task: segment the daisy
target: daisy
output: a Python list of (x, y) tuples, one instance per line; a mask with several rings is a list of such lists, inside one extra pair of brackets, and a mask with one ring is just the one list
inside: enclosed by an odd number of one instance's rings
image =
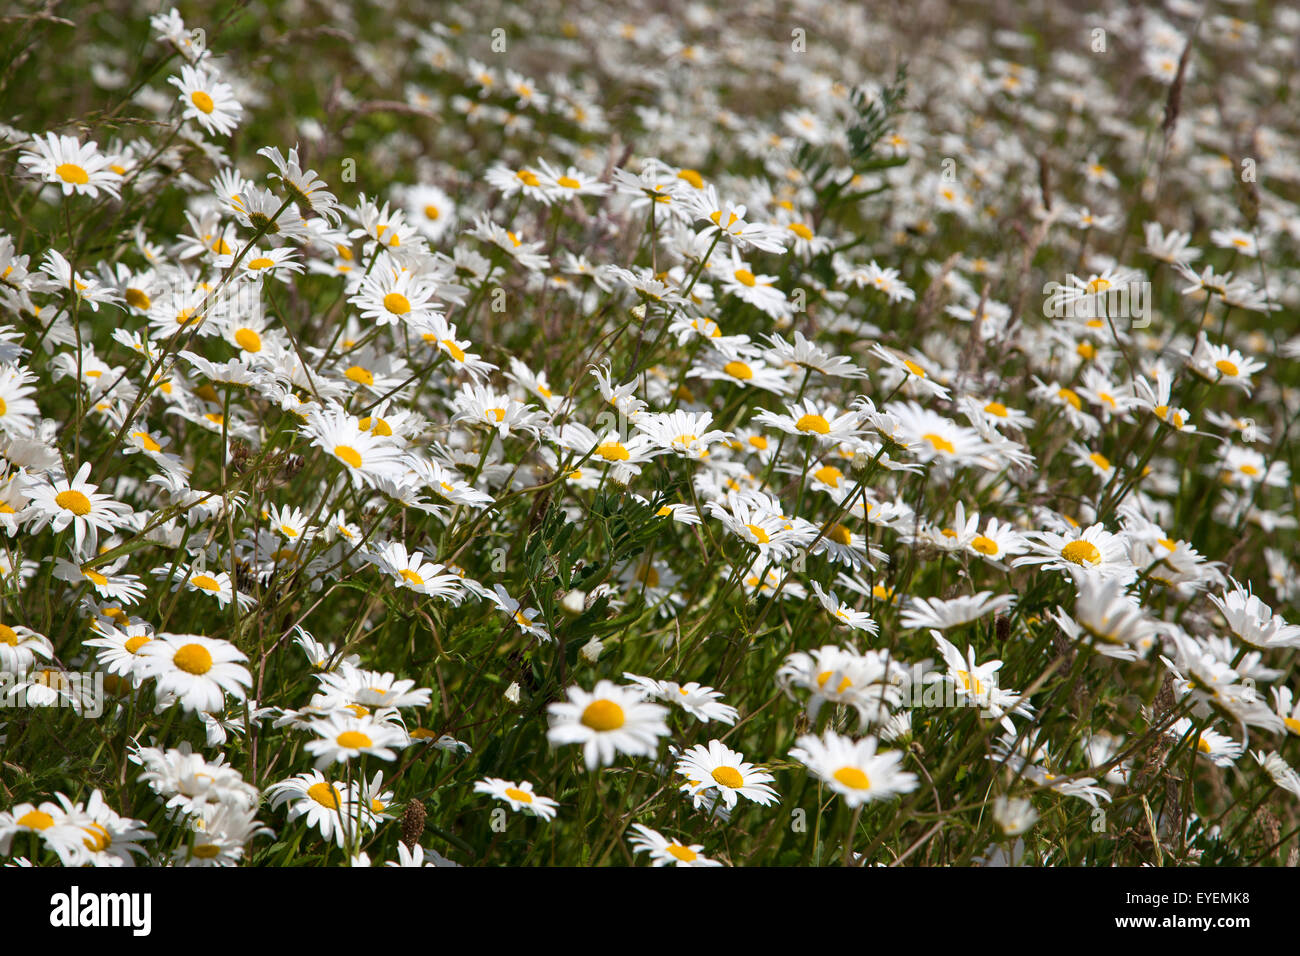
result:
[(631, 829), (637, 834), (629, 840), (635, 853), (648, 852), (653, 867), (670, 866), (703, 867), (722, 866), (722, 862), (712, 860), (703, 855), (703, 845), (687, 845), (677, 841), (668, 839), (658, 832), (641, 824), (633, 824)]
[(76, 194), (97, 197), (100, 189), (117, 199), (121, 176), (112, 170), (113, 159), (100, 153), (95, 142), (81, 143), (73, 136), (58, 136), (48, 132), (43, 139), (39, 134), (32, 137), (32, 149), (21, 152), (17, 161), (47, 182), (59, 184), (64, 196)]
[(811, 584), (813, 590), (822, 606), (841, 624), (857, 630), (862, 630), (873, 635), (879, 632), (879, 626), (868, 613), (857, 610), (839, 599), (837, 594), (833, 591), (827, 592), (814, 580)]
[(0, 623), (0, 671), (15, 674), (25, 673), (33, 667), (37, 656), (47, 660), (53, 658), (53, 645), (46, 637), (22, 625), (12, 625)]
[(1047, 569), (1069, 573), (1079, 569), (1104, 577), (1114, 576), (1129, 582), (1137, 576), (1137, 570), (1130, 560), (1125, 536), (1107, 531), (1101, 524), (1095, 524), (1067, 535), (1050, 531), (1030, 532), (1026, 536), (1031, 552), (1015, 560), (1013, 566), (1041, 565)]
[(186, 711), (216, 712), (225, 709), (225, 694), (242, 701), (253, 682), (250, 672), (238, 662), (247, 660), (247, 656), (229, 642), (199, 635), (158, 633), (138, 650), (139, 672), (142, 676), (156, 678), (159, 695), (173, 695)]
[(318, 735), (318, 739), (307, 742), (305, 749), (316, 756), (316, 768), (320, 770), (336, 762), (345, 762), (365, 754), (390, 762), (397, 757), (392, 747), (405, 747), (410, 740), (402, 728), (369, 716), (361, 717), (345, 713), (334, 713), (322, 720), (313, 722), (310, 729)]
[(857, 740), (827, 730), (822, 737), (804, 735), (798, 738), (789, 754), (807, 767), (833, 791), (841, 795), (849, 807), (857, 807), (874, 800), (884, 800), (913, 791), (920, 785), (917, 775), (901, 769), (904, 754), (899, 751), (877, 752), (878, 740), (870, 736)]
[(575, 743), (583, 745), (585, 765), (589, 771), (612, 762), (617, 751), (633, 756), (648, 756), (655, 751), (658, 738), (669, 734), (666, 723), (667, 709), (660, 705), (644, 701), (636, 690), (619, 686), (601, 679), (590, 693), (575, 685), (567, 690), (568, 701), (553, 703), (548, 707), (551, 723), (547, 737), (552, 746)]
[(789, 314), (788, 300), (783, 292), (774, 285), (778, 277), (773, 275), (756, 275), (733, 249), (732, 261), (721, 271), (722, 290), (755, 307), (777, 321)]
[(954, 468), (972, 465), (991, 470), (1001, 467), (990, 446), (974, 429), (959, 424), (915, 402), (891, 402), (884, 410), (897, 419), (900, 442), (922, 462), (943, 462)]
[(850, 284), (858, 288), (872, 288), (884, 294), (890, 302), (915, 301), (915, 292), (901, 280), (899, 270), (891, 268), (882, 268), (873, 259), (868, 265), (848, 268), (837, 275), (840, 284)]
[(931, 379), (930, 374), (921, 362), (915, 360), (925, 358), (917, 354), (910, 358), (878, 344), (871, 347), (872, 354), (885, 361), (890, 368), (903, 373), (902, 380), (921, 393), (945, 399), (949, 397), (948, 389)]
[(1209, 599), (1222, 614), (1230, 631), (1240, 640), (1251, 647), (1263, 649), (1300, 647), (1300, 625), (1290, 624), (1252, 593), (1250, 585), (1243, 586), (1230, 578), (1231, 588), (1225, 591), (1222, 597), (1210, 594)]
[(858, 413), (850, 411), (840, 414), (836, 406), (816, 403), (808, 398), (798, 403), (786, 406), (787, 414), (781, 415), (763, 409), (754, 416), (754, 421), (796, 436), (812, 436), (824, 442), (841, 442), (856, 435), (858, 428)]
[(97, 492), (98, 486), (87, 483), (91, 467), (90, 462), (82, 464), (71, 480), (65, 478), (30, 483), (24, 491), (31, 500), (29, 507), (33, 514), (29, 521), (29, 530), (35, 532), (51, 524), (54, 531), (59, 532), (72, 525), (75, 539), (74, 550), (81, 554), (96, 547), (99, 531), (113, 531), (125, 524), (132, 510), (129, 506)]
[(635, 427), (650, 437), (656, 445), (683, 458), (700, 459), (709, 455), (709, 444), (730, 440), (732, 433), (710, 428), (713, 417), (711, 412), (696, 413), (684, 411), (640, 415), (635, 422)]
[(37, 376), (24, 368), (6, 365), (0, 367), (0, 431), (19, 436), (30, 435), (40, 416), (40, 409), (31, 397), (36, 393)]
[(400, 478), (402, 453), (391, 443), (360, 427), (358, 420), (336, 405), (321, 412), (313, 408), (309, 414), (305, 430), (312, 440), (312, 444), (323, 449), (344, 465), (354, 487), (359, 488), (363, 484), (374, 487), (381, 481)]
[(430, 300), (433, 290), (430, 282), (411, 272), (389, 268), (378, 268), (364, 278), (357, 292), (348, 301), (359, 308), (361, 319), (370, 319), (380, 326), (430, 321), (438, 309)]
[(744, 354), (719, 351), (705, 356), (703, 364), (691, 366), (687, 377), (723, 381), (731, 384), (761, 389), (780, 395), (788, 394), (792, 389), (784, 373), (767, 365), (764, 361)]
[(231, 85), (223, 82), (211, 68), (182, 65), (180, 76), (169, 77), (168, 82), (180, 91), (179, 98), (184, 105), (183, 118), (196, 120), (209, 134), (228, 135), (237, 127), (242, 113), (242, 106), (236, 99)]
[(980, 665), (976, 664), (974, 647), (968, 646), (965, 656), (937, 630), (931, 630), (931, 634), (948, 667), (947, 674), (934, 673), (926, 676), (927, 682), (944, 681), (952, 687), (958, 698), (978, 707), (989, 716), (1000, 718), (1008, 731), (1015, 732), (1008, 714), (1032, 717), (1032, 709), (1017, 692), (1004, 690), (997, 685), (997, 673), (1003, 665), (1002, 660), (993, 660)]
[(936, 598), (910, 598), (899, 621), (902, 627), (911, 629), (932, 628), (941, 630), (964, 625), (987, 615), (999, 613), (1014, 605), (1016, 599), (1014, 594), (994, 596), (992, 592), (982, 591), (973, 595), (961, 596), (947, 600)]
[(1249, 395), (1252, 389), (1251, 376), (1265, 368), (1265, 363), (1244, 356), (1239, 350), (1220, 345), (1211, 345), (1203, 332), (1199, 332), (1193, 352), (1188, 357), (1188, 367), (1198, 375), (1213, 383), (1227, 384), (1240, 389)]
[(508, 198), (521, 194), (526, 197), (542, 202), (549, 205), (551, 198), (537, 171), (527, 167), (514, 169), (498, 163), (488, 169), (484, 176), (488, 184)]
[[(1218, 767), (1230, 767), (1245, 751), (1245, 745), (1228, 736), (1207, 728), (1200, 732), (1193, 746), (1198, 754), (1204, 756)], [(1184, 717), (1172, 723), (1165, 732), (1166, 737), (1177, 740), (1187, 737), (1193, 732), (1194, 725), (1190, 718)]]
[(264, 147), (257, 152), (271, 161), (279, 171), (270, 175), (279, 180), (303, 212), (309, 210), (323, 216), (335, 225), (340, 221), (337, 198), (324, 188), (327, 184), (318, 178), (314, 170), (309, 169), (304, 172), (300, 164), (297, 148), (290, 148), (287, 161), (276, 147)]
[(340, 848), (354, 841), (354, 834), (375, 828), (377, 821), (369, 808), (359, 801), (355, 785), (347, 786), (326, 778), (318, 769), (274, 783), (265, 790), (273, 809), (289, 803), (288, 818), (290, 822), (303, 817), (308, 827), (319, 831), (324, 840), (333, 840)]
[(1259, 250), (1255, 237), (1251, 234), (1238, 229), (1225, 229), (1223, 230), (1211, 230), (1210, 239), (1213, 244), (1220, 248), (1230, 249), (1234, 252), (1253, 258), (1258, 256)]
[(1187, 264), (1201, 255), (1200, 250), (1189, 246), (1190, 234), (1172, 230), (1164, 232), (1160, 224), (1155, 222), (1144, 223), (1145, 245), (1144, 251), (1159, 260), (1170, 264), (1181, 263)]
[(703, 805), (706, 792), (714, 790), (728, 810), (735, 807), (740, 796), (764, 806), (777, 802), (778, 795), (768, 784), (776, 778), (744, 760), (744, 755), (725, 746), (720, 740), (714, 739), (706, 745), (697, 745), (682, 754), (676, 765), (676, 772), (688, 779), (680, 789), (690, 794), (697, 810)]
[(497, 799), (508, 803), (513, 811), (527, 811), (547, 822), (555, 817), (558, 804), (555, 800), (535, 793), (532, 784), (527, 781), (516, 783), (499, 778), (489, 777), (475, 783), (474, 792), (487, 794)]
[(738, 717), (738, 710), (721, 702), (722, 696), (721, 692), (693, 681), (682, 684), (672, 681), (661, 681), (624, 672), (623, 677), (639, 685), (648, 699), (665, 701), (680, 707), (696, 719), (705, 722), (714, 720), (733, 725)]
[(765, 356), (775, 365), (781, 364), (798, 366), (831, 377), (864, 378), (868, 375), (865, 370), (858, 367), (849, 358), (826, 351), (796, 330), (793, 344), (778, 336), (769, 334), (765, 336), (771, 345)]
[(746, 206), (720, 202), (714, 187), (707, 184), (703, 189), (680, 193), (683, 202), (695, 219), (709, 223), (702, 234), (709, 236), (711, 242), (714, 235), (724, 236), (739, 249), (755, 248), (763, 252), (784, 252), (789, 233), (779, 227), (747, 222), (745, 218)]
[(537, 177), (545, 193), (546, 198), (543, 202), (564, 201), (573, 196), (603, 196), (609, 192), (610, 186), (589, 176), (571, 165), (562, 173), (544, 160), (539, 159)]
[(1252, 756), (1265, 770), (1278, 786), (1288, 791), (1300, 798), (1300, 774), (1293, 768), (1275, 750), (1266, 754), (1262, 751), (1252, 752)]

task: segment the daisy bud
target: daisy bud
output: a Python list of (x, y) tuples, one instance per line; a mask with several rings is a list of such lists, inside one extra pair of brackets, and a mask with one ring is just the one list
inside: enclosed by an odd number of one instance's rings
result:
[(512, 682), (504, 693), (505, 700), (513, 704), (518, 704), (520, 701), (520, 685), (516, 682)]
[(598, 639), (594, 638), (581, 648), (580, 654), (585, 661), (589, 663), (594, 664), (604, 649), (604, 644)]
[(586, 593), (579, 589), (573, 589), (566, 593), (560, 602), (562, 611), (568, 616), (574, 618), (578, 617), (585, 611), (587, 597)]
[(998, 797), (995, 801), (992, 813), (995, 821), (1007, 836), (1018, 836), (1030, 829), (1037, 820), (1038, 815), (1030, 800), (1023, 798), (1014, 798)]

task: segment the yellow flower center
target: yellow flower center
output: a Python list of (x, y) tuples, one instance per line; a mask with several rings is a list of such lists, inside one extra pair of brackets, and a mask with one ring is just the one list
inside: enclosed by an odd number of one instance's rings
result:
[(159, 452), (161, 448), (160, 444), (151, 437), (147, 432), (139, 431), (132, 433), (132, 438), (136, 439), (144, 450), (151, 452)]
[(440, 211), (436, 205), (429, 204), (424, 207), (424, 213), (427, 218), (431, 220), (437, 220), (440, 216)]
[(556, 181), (559, 186), (566, 188), (576, 190), (582, 187), (579, 181), (567, 176), (560, 176)]
[(719, 784), (725, 787), (733, 789), (738, 788), (744, 785), (743, 776), (734, 768), (725, 766), (721, 766), (713, 770), (711, 774), (714, 780)]
[(107, 577), (101, 573), (93, 569), (82, 569), (83, 576), (97, 586), (102, 587), (108, 583)]
[(836, 781), (847, 787), (857, 790), (864, 790), (869, 789), (871, 785), (868, 777), (861, 769), (851, 766), (844, 766), (834, 772), (833, 777)]
[[(835, 689), (834, 693), (843, 693), (852, 686), (852, 681), (847, 677), (843, 677)], [(819, 688), (824, 688), (826, 684), (832, 676), (832, 671), (823, 671), (817, 677), (817, 683)]]
[(591, 729), (598, 732), (606, 732), (616, 730), (622, 727), (625, 723), (626, 718), (622, 707), (613, 701), (606, 699), (596, 699), (586, 706), (580, 718), (581, 723)]
[(215, 105), (210, 95), (203, 91), (198, 90), (191, 93), (191, 100), (194, 106), (205, 114), (210, 114), (214, 111)]
[(354, 365), (347, 369), (344, 376), (355, 382), (366, 386), (370, 386), (374, 384), (374, 377), (372, 372), (365, 368), (360, 366)]
[(307, 790), (307, 795), (317, 803), (331, 810), (338, 810), (341, 805), (341, 795), (337, 788), (328, 782), (321, 781), (310, 786)]
[(1106, 457), (1099, 453), (1094, 453), (1089, 454), (1089, 459), (1103, 471), (1109, 471), (1112, 465)]
[(1006, 418), (1008, 415), (1008, 408), (1002, 403), (995, 401), (985, 405), (984, 411), (997, 417)]
[(83, 841), (83, 845), (89, 850), (94, 853), (102, 852), (108, 849), (112, 842), (112, 837), (102, 825), (96, 822), (82, 828), (87, 837)]
[(828, 537), (832, 540), (844, 546), (850, 546), (852, 540), (851, 533), (848, 528), (841, 524), (836, 524), (828, 533)]
[(826, 418), (818, 414), (805, 414), (799, 418), (795, 424), (798, 431), (805, 432), (814, 432), (824, 435), (829, 433), (830, 429), (830, 425)]
[(903, 363), (908, 370), (912, 374), (922, 378), (925, 378), (927, 374), (925, 370), (916, 363), (909, 359), (905, 359)]
[(1069, 403), (1077, 410), (1081, 410), (1082, 406), (1082, 400), (1076, 392), (1068, 388), (1062, 388), (1058, 390), (1058, 397)]
[(129, 288), (125, 294), (125, 299), (128, 304), (138, 310), (144, 311), (151, 307), (151, 300), (149, 296), (141, 290), (133, 288)]
[(810, 228), (801, 223), (793, 223), (788, 227), (795, 235), (804, 240), (809, 241), (814, 238), (814, 234)]
[(400, 569), (399, 576), (409, 583), (417, 587), (424, 587), (424, 580), (420, 575), (408, 569)]
[(750, 531), (758, 543), (762, 544), (769, 543), (770, 537), (766, 531), (762, 527), (752, 524), (745, 524), (744, 527)]
[(83, 185), (88, 183), (89, 177), (87, 171), (82, 167), (78, 165), (70, 163), (64, 163), (55, 168), (55, 173), (62, 179), (69, 184)]
[(127, 651), (133, 655), (137, 653), (140, 648), (152, 640), (149, 636), (141, 634), (128, 639), (123, 646)]
[(275, 265), (274, 259), (267, 257), (261, 256), (253, 259), (248, 262), (247, 267), (251, 270), (259, 270), (271, 267)]
[(687, 847), (677, 843), (671, 843), (666, 847), (666, 851), (675, 858), (683, 862), (692, 862), (699, 856), (696, 852)]
[(55, 502), (61, 508), (72, 512), (77, 516), (84, 516), (92, 510), (90, 501), (86, 495), (79, 491), (70, 489), (59, 493), (55, 498)]
[(411, 311), (411, 305), (408, 299), (402, 294), (395, 292), (390, 292), (383, 297), (383, 304), (386, 310), (393, 314), (400, 315), (405, 315)]
[(506, 787), (503, 792), (509, 798), (522, 803), (533, 803), (533, 794), (514, 787)]
[(723, 368), (724, 372), (734, 378), (742, 380), (749, 380), (753, 378), (753, 372), (749, 365), (738, 360), (728, 361)]
[(978, 535), (971, 541), (971, 546), (977, 551), (982, 554), (990, 556), (998, 554), (999, 548), (997, 544), (993, 539), (983, 535)]
[(1081, 565), (1094, 565), (1100, 563), (1101, 555), (1097, 547), (1089, 541), (1079, 539), (1066, 544), (1061, 551), (1062, 556), (1070, 562)]
[(954, 444), (942, 436), (934, 433), (926, 433), (921, 437), (925, 440), (929, 442), (936, 451), (942, 451), (948, 454), (955, 454), (955, 448)]
[(372, 741), (370, 737), (358, 731), (352, 730), (342, 732), (336, 739), (338, 746), (348, 749), (363, 749), (372, 746)]
[(516, 173), (516, 177), (527, 186), (534, 187), (538, 186), (540, 181), (535, 173), (527, 169), (521, 169)]
[(596, 454), (608, 461), (627, 461), (631, 457), (628, 451), (620, 442), (607, 442), (599, 445), (596, 449)]
[(756, 282), (755, 276), (751, 271), (744, 269), (737, 269), (734, 274), (737, 281), (746, 286), (751, 287), (755, 286)]
[(360, 468), (362, 465), (362, 459), (360, 453), (355, 449), (350, 446), (344, 445), (337, 445), (334, 450), (334, 454), (340, 459), (353, 468)]
[(696, 189), (704, 189), (704, 182), (701, 175), (696, 171), (692, 169), (683, 169), (677, 174), (677, 178), (685, 181)]
[(54, 825), (54, 821), (51, 815), (39, 810), (32, 810), (22, 816), (15, 821), (17, 826), (35, 830), (44, 830)]
[(1227, 359), (1219, 359), (1215, 364), (1216, 369), (1225, 376), (1234, 377), (1239, 374), (1239, 367)]
[(182, 646), (174, 655), (173, 662), (177, 668), (190, 674), (198, 676), (206, 673), (212, 668), (213, 664), (211, 655), (207, 649), (200, 645), (191, 643)]
[(221, 588), (220, 584), (214, 577), (204, 574), (200, 574), (193, 577), (190, 582), (195, 587), (212, 592), (218, 592)]

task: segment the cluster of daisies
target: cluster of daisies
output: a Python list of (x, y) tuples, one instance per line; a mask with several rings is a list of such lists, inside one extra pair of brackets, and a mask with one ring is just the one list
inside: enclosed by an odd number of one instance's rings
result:
[[(260, 26), (115, 5), (137, 45), (86, 24), (92, 42), (23, 67), (47, 89), (0, 130), (0, 747), (0, 854), (12, 865), (96, 865), (857, 864), (1250, 863), (1300, 857), (1296, 461), (1300, 399), (1300, 126), (1286, 105), (1300, 15), (1282, 7), (1255, 24), (1197, 0), (1079, 12), (1058, 4), (1030, 22), (958, 0), (903, 12), (827, 2), (759, 3), (741, 25), (720, 5), (674, 3), (656, 14), (611, 3), (447, 6), (380, 0), (384, 21), (333, 7), (324, 33), (301, 7), (247, 9)], [(96, 106), (77, 122), (54, 90), (84, 65)]]

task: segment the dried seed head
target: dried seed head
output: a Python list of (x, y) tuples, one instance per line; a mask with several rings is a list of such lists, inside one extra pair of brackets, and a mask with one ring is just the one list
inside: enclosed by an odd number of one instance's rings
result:
[(418, 845), (425, 826), (426, 811), (422, 803), (414, 801), (407, 805), (402, 818), (402, 842), (410, 849)]

